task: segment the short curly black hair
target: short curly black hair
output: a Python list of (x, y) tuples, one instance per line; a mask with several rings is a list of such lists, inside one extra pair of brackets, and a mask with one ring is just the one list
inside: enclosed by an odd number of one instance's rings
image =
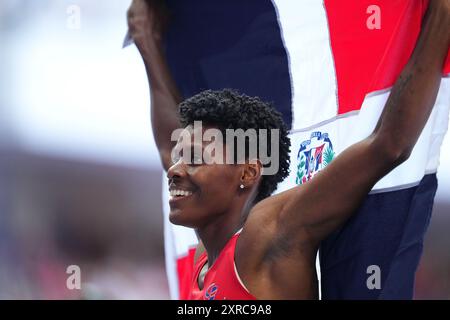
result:
[[(267, 154), (271, 157), (271, 140), (270, 129), (279, 129), (279, 169), (274, 175), (263, 175), (255, 201), (259, 201), (271, 195), (276, 188), (279, 182), (283, 181), (289, 174), (290, 159), (289, 155), (290, 149), (290, 140), (288, 136), (288, 131), (280, 113), (276, 111), (272, 104), (264, 102), (259, 97), (251, 97), (240, 93), (235, 90), (229, 89), (224, 89), (218, 91), (206, 90), (191, 97), (182, 102), (179, 106), (179, 113), (181, 125), (184, 127), (191, 125), (196, 121), (202, 121), (204, 124), (216, 127), (224, 133), (226, 129), (241, 129), (245, 131), (249, 129), (255, 129), (258, 134), (260, 129), (267, 129), (268, 135), (267, 140)], [(245, 152), (248, 156), (248, 146), (246, 142)], [(259, 133), (256, 139), (259, 147)]]

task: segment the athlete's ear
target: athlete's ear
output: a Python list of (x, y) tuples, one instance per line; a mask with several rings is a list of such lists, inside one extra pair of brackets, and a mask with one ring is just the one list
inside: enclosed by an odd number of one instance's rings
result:
[(250, 160), (245, 163), (242, 168), (243, 168), (241, 175), (241, 179), (240, 183), (245, 187), (243, 188), (248, 188), (252, 187), (259, 182), (260, 178), (262, 174), (262, 164), (259, 159), (255, 159), (257, 160)]

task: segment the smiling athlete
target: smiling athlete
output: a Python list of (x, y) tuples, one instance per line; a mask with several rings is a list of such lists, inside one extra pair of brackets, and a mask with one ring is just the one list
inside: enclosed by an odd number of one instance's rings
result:
[[(180, 96), (165, 61), (161, 43), (161, 25), (153, 7), (142, 0), (134, 0), (128, 14), (130, 32), (144, 60), (151, 88), (153, 133), (169, 180), (171, 222), (195, 229), (203, 245), (197, 251), (190, 294), (190, 299), (318, 299), (318, 291), (315, 259), (321, 241), (338, 228), (356, 211), (375, 183), (408, 158), (432, 110), (440, 83), (442, 67), (450, 44), (450, 0), (431, 0), (415, 50), (394, 86), (377, 125), (368, 137), (345, 150), (309, 182), (276, 195), (271, 195), (277, 184), (287, 175), (289, 146), (286, 130), (279, 114), (267, 104), (258, 99), (239, 94), (231, 90), (205, 91), (180, 103)], [(247, 158), (245, 163), (226, 164), (222, 162), (208, 163), (182, 154), (172, 160), (173, 147), (183, 150), (199, 150), (204, 155), (208, 145), (194, 136), (204, 137), (209, 129), (215, 129), (223, 133), (228, 129), (279, 129), (278, 148), (269, 152), (279, 155), (279, 171), (272, 175), (263, 175), (264, 167), (260, 158)], [(221, 149), (225, 158), (235, 151), (233, 146), (217, 140), (216, 147)], [(189, 138), (172, 141), (172, 132), (181, 127)], [(195, 128), (194, 121), (202, 121), (203, 127)], [(246, 151), (252, 146), (245, 144)]]

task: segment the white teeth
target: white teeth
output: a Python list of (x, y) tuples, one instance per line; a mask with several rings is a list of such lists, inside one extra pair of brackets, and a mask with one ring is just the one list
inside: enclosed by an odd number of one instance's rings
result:
[(192, 192), (188, 191), (180, 190), (170, 190), (170, 196), (187, 196), (192, 195)]

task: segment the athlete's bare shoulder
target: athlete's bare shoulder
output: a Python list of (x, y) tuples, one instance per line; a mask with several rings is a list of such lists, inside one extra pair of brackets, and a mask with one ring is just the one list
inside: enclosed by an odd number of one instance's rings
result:
[[(245, 285), (253, 295), (260, 299), (298, 299), (303, 298), (310, 299), (315, 297), (316, 288), (314, 263), (311, 264), (314, 248), (306, 243), (302, 244), (295, 239), (289, 240), (280, 233), (279, 223), (282, 217), (280, 213), (289, 195), (281, 193), (262, 200), (252, 208), (236, 245), (235, 260), (238, 272)], [(304, 280), (296, 279), (299, 275), (304, 275)], [(285, 270), (285, 272), (278, 272), (274, 275), (274, 270)], [(289, 272), (295, 266), (295, 272)]]

